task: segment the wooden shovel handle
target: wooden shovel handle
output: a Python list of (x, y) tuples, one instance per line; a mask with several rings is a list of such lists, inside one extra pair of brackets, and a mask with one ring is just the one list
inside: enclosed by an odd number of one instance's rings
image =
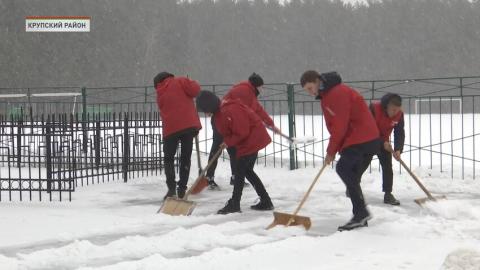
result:
[(428, 197), (430, 199), (434, 199), (432, 195), (431, 194), (421, 182), (419, 178), (414, 174), (402, 159), (399, 159), (399, 161), (401, 164), (405, 169), (412, 177), (418, 185), (424, 192)]
[[(300, 203), (296, 209), (293, 214), (293, 216), (296, 216), (303, 206), (309, 196), (309, 195), (313, 189), (313, 188), (326, 167), (327, 167), (327, 164), (324, 163), (322, 167), (316, 176), (314, 180), (305, 194), (303, 198)], [(288, 222), (290, 223), (294, 221), (292, 220)]]
[[(293, 143), (294, 141), (292, 138), (280, 132), (281, 133), (276, 133), (278, 134), (282, 137), (288, 140), (289, 140), (289, 142)], [(273, 127), (267, 126), (266, 127), (266, 128), (272, 131), (273, 132), (275, 131), (271, 128)]]
[(200, 174), (193, 184), (187, 191), (184, 197), (184, 200), (186, 200), (193, 190), (195, 188), (205, 175), (208, 170), (213, 163), (218, 159), (222, 152), (225, 148), (226, 147), (222, 145), (215, 154), (212, 158), (208, 163), (206, 167), (200, 172)]

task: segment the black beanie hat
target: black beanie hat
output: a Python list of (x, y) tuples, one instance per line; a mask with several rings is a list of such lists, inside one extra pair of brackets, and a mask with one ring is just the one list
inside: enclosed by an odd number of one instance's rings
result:
[(264, 82), (261, 76), (255, 73), (253, 73), (248, 79), (248, 80), (253, 86), (257, 88), (257, 87), (261, 87), (264, 83)]
[(218, 111), (220, 106), (221, 101), (220, 100), (213, 92), (204, 90), (199, 92), (199, 94), (196, 99), (196, 103), (197, 111), (207, 113), (214, 113)]
[(154, 78), (154, 88), (158, 87), (157, 86), (157, 84), (161, 83), (164, 80), (169, 77), (174, 77), (174, 75), (170, 73), (163, 71), (165, 72), (161, 72), (157, 74)]

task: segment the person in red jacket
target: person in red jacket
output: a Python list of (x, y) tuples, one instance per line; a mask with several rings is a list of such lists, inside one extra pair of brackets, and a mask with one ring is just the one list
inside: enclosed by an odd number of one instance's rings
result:
[(257, 159), (258, 151), (264, 148), (271, 142), (271, 138), (266, 130), (265, 125), (256, 113), (246, 106), (239, 99), (224, 99), (222, 103), (219, 98), (213, 93), (208, 91), (201, 91), (196, 100), (197, 110), (211, 116), (217, 130), (222, 137), (225, 145), (236, 149), (235, 157), (236, 173), (232, 198), (226, 203), (225, 207), (219, 210), (217, 214), (226, 214), (230, 213), (241, 212), (240, 204), (245, 178), (251, 183), (260, 199), (259, 203), (250, 207), (254, 210), (272, 210), (274, 207), (270, 197), (260, 179), (254, 171), (254, 166)]
[(380, 146), (379, 132), (374, 119), (364, 99), (357, 91), (342, 83), (341, 77), (335, 72), (321, 74), (312, 70), (304, 73), (301, 77), (301, 85), (308, 93), (321, 100), (321, 105), (327, 128), (330, 134), (325, 161), (327, 165), (334, 161), (336, 153), (340, 153), (340, 158), (336, 166), (336, 170), (348, 190), (353, 207), (353, 218), (344, 225), (339, 227), (339, 231), (354, 229), (358, 227), (369, 226), (367, 221), (371, 219), (371, 215), (367, 209), (360, 184), (362, 175), (368, 167), (374, 155), (378, 153)]
[[(254, 72), (248, 79), (248, 81), (243, 81), (233, 86), (223, 98), (223, 100), (238, 99), (243, 104), (253, 110), (260, 118), (264, 124), (276, 133), (281, 131), (274, 125), (274, 121), (272, 119), (264, 109), (257, 98), (264, 83), (263, 78)], [(223, 140), (222, 136), (218, 132), (212, 118), (213, 140), (210, 152), (209, 159), (210, 160), (218, 149)], [(206, 175), (209, 182), (209, 190), (219, 190), (219, 186), (214, 180), (214, 176), (217, 164), (216, 160), (209, 169)], [(232, 174), (230, 182), (233, 186), (236, 173), (235, 158), (235, 148), (229, 147), (227, 150), (230, 157), (230, 163)]]
[[(382, 97), (380, 102), (374, 102), (370, 104), (370, 109), (375, 119), (383, 144), (378, 155), (382, 171), (384, 199), (384, 204), (396, 205), (400, 205), (400, 203), (392, 194), (393, 181), (392, 156), (397, 160), (399, 160), (403, 149), (405, 137), (404, 124), (404, 118), (402, 108), (402, 99), (398, 94), (388, 93)], [(390, 141), (390, 136), (393, 130), (394, 134), (394, 148), (392, 148)]]
[[(162, 120), (162, 129), (163, 143), (164, 161), (166, 180), (168, 191), (164, 198), (176, 196), (182, 199), (186, 191), (190, 170), (192, 149), (193, 147), (193, 140), (201, 128), (200, 120), (194, 104), (194, 99), (200, 91), (200, 87), (198, 83), (185, 77), (177, 77), (167, 72), (160, 72), (154, 79), (154, 84), (157, 94), (157, 102)], [(179, 174), (179, 180), (177, 184), (175, 178), (174, 159), (179, 143), (181, 144), (181, 148)]]

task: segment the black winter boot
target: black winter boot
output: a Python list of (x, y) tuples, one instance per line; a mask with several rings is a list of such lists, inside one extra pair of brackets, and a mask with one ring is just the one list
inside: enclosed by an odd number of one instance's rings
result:
[(185, 195), (186, 191), (185, 189), (181, 188), (177, 188), (177, 197), (181, 199), (183, 199)]
[(225, 215), (225, 214), (241, 212), (240, 206), (239, 202), (233, 202), (233, 200), (231, 199), (226, 203), (225, 207), (219, 210), (218, 210), (217, 214), (220, 214)]
[(387, 193), (389, 192), (385, 193), (384, 198), (384, 203), (387, 204), (393, 205), (397, 206), (400, 205), (400, 202), (394, 197), (392, 193)]
[(339, 227), (338, 226), (338, 231), (347, 231), (355, 229), (361, 227), (368, 227), (368, 220), (372, 219), (372, 217), (368, 211), (369, 210), (365, 210), (365, 212), (363, 214), (354, 216), (351, 220), (344, 225)]
[(265, 198), (267, 199), (261, 199), (260, 202), (254, 205), (250, 206), (251, 209), (261, 211), (266, 211), (273, 210), (274, 208), (273, 204), (270, 198)]

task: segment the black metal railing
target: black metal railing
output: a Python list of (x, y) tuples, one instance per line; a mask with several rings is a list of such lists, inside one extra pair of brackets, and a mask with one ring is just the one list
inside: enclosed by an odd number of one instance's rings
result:
[(131, 178), (159, 175), (162, 169), (162, 154), (161, 123), (158, 113), (128, 114), (100, 114), (88, 121), (83, 121), (71, 114), (41, 116), (41, 121), (23, 121), (23, 119), (8, 119), (0, 118), (0, 187), (0, 200), (25, 200), (24, 195), (30, 200), (36, 199), (41, 200), (71, 200), (71, 195), (77, 186), (120, 180), (126, 181)]
[[(72, 192), (79, 186), (160, 174), (162, 169), (162, 154), (161, 121), (155, 99), (155, 93), (153, 87), (112, 87), (108, 88), (50, 88), (0, 89), (0, 185), (0, 200), (28, 199), (53, 200), (71, 199)], [(475, 152), (480, 144), (477, 140), (480, 132), (478, 123), (480, 103), (480, 76), (474, 77), (460, 77), (346, 82), (363, 94), (367, 103), (378, 99), (387, 92), (399, 93), (404, 99), (406, 139), (403, 158), (412, 168), (421, 167), (437, 171), (451, 178), (477, 178), (479, 159)], [(293, 146), (279, 136), (271, 134), (273, 142), (259, 153), (258, 165), (295, 168), (317, 166), (323, 162), (329, 136), (318, 101), (311, 97), (297, 84), (266, 84), (260, 96), (261, 103), (273, 118), (276, 125), (291, 137), (316, 137), (315, 142)], [(207, 154), (210, 148), (212, 133), (209, 119), (201, 115), (203, 128), (199, 135), (201, 144), (200, 152)], [(202, 85), (203, 89), (210, 90), (222, 96), (231, 88), (231, 84), (217, 85)], [(378, 162), (374, 161), (370, 170), (379, 170)], [(398, 165), (397, 170), (402, 174), (402, 168)], [(61, 93), (58, 98), (53, 93)]]

